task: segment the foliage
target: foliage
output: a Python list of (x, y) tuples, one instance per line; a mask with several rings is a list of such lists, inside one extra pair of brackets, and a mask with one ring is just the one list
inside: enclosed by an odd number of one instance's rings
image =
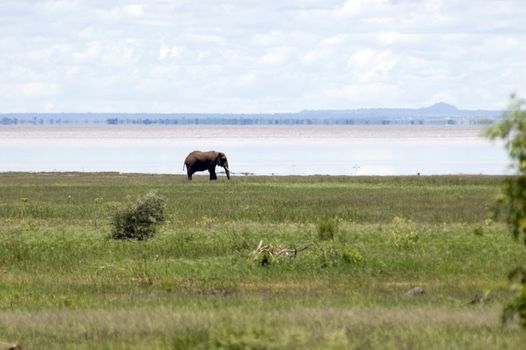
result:
[(511, 157), (517, 163), (514, 164), (519, 176), (508, 177), (505, 182), (504, 195), (500, 202), (506, 210), (507, 222), (509, 223), (515, 238), (526, 243), (526, 119), (525, 100), (512, 96), (512, 100), (510, 104), (509, 109), (505, 114), (502, 122), (488, 129), (486, 134), (491, 139), (501, 139), (505, 140), (505, 145)]
[(327, 244), (320, 244), (315, 248), (317, 249), (316, 253), (319, 257), (320, 267), (324, 268), (329, 267), (334, 267), (338, 266), (342, 264), (359, 264), (363, 262), (363, 257), (361, 253), (353, 247), (348, 244), (339, 243), (331, 242)]
[(113, 229), (111, 235), (112, 239), (131, 239), (144, 240), (155, 236), (157, 226), (165, 220), (165, 203), (164, 199), (153, 192), (150, 192), (142, 197), (138, 198), (136, 202), (126, 206), (117, 209), (113, 215), (112, 220)]
[(486, 134), (491, 139), (502, 139), (506, 141), (506, 147), (511, 157), (517, 161), (516, 167), (521, 174), (526, 174), (526, 111), (524, 108), (526, 101), (513, 95), (512, 96), (512, 100), (500, 123), (492, 127), (488, 128)]
[(390, 232), (391, 241), (394, 246), (399, 249), (406, 248), (414, 248), (417, 244), (420, 236), (418, 232), (413, 228), (411, 220), (400, 216), (395, 216), (392, 222), (392, 226)]
[(473, 234), (477, 236), (482, 236), (484, 233), (484, 229), (482, 225), (474, 225), (473, 228)]
[(350, 245), (342, 245), (340, 249), (337, 250), (343, 262), (349, 264), (358, 264), (362, 263), (364, 259), (362, 254)]
[(272, 263), (273, 259), (273, 257), (271, 253), (267, 251), (264, 251), (263, 253), (258, 256), (256, 261), (257, 265), (262, 266), (268, 266)]
[(513, 319), (517, 314), (519, 317), (519, 322), (522, 327), (526, 329), (526, 268), (520, 266), (513, 270), (509, 274), (509, 279), (512, 283), (512, 289), (518, 290), (518, 294), (513, 301), (506, 306), (503, 313), (502, 318), (503, 324)]
[(322, 218), (318, 224), (317, 229), (318, 236), (319, 240), (333, 240), (335, 237), (337, 233), (339, 222), (338, 218), (334, 218), (324, 217), (326, 218)]
[[(525, 100), (512, 95), (512, 100), (508, 110), (504, 116), (502, 122), (488, 129), (487, 136), (491, 139), (502, 139), (506, 141), (505, 145), (511, 158), (516, 162), (515, 167), (518, 175), (506, 179), (504, 189), (504, 196), (501, 200), (501, 204), (505, 208), (507, 221), (512, 231), (514, 238), (526, 244), (526, 119)], [(510, 279), (519, 278), (518, 295), (514, 301), (505, 307), (503, 317), (504, 321), (508, 320), (518, 313), (521, 326), (526, 328), (526, 276), (524, 268), (516, 268), (510, 275)]]

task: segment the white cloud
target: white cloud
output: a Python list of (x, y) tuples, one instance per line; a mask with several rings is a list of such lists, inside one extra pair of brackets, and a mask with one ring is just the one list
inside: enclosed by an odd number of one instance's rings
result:
[(182, 50), (180, 47), (176, 46), (169, 47), (165, 45), (162, 45), (159, 52), (159, 58), (160, 60), (164, 60), (168, 58), (174, 58), (181, 54)]
[(92, 61), (98, 58), (101, 54), (103, 50), (102, 45), (98, 42), (90, 42), (86, 44), (86, 46), (81, 50), (73, 53), (73, 56), (75, 60), (82, 63)]
[(278, 65), (282, 64), (288, 60), (291, 56), (294, 50), (294, 49), (290, 47), (285, 46), (283, 47), (278, 47), (270, 49), (261, 59), (260, 62), (265, 64), (272, 65)]
[(39, 98), (55, 96), (60, 90), (58, 85), (50, 83), (30, 82), (31, 83), (18, 84), (15, 88), (16, 93), (26, 97), (35, 98)]
[(503, 108), (511, 91), (525, 96), (526, 66), (526, 42), (523, 22), (526, 17), (526, 8), (522, 1), (483, 1), (475, 3), (446, 0), (295, 0), (251, 2), (237, 0), (211, 1), (81, 0), (64, 1), (42, 0), (37, 2), (25, 1), (0, 1), (0, 90), (10, 97), (0, 100), (0, 111), (40, 111), (52, 109), (57, 111), (176, 112), (182, 111), (205, 112), (245, 111), (253, 112), (386, 106), (422, 106), (443, 98), (461, 107), (484, 108)]
[(343, 4), (337, 11), (337, 15), (347, 17), (371, 16), (376, 16), (383, 13), (387, 11), (390, 5), (388, 0), (346, 0)]
[(369, 49), (363, 49), (352, 55), (348, 62), (348, 67), (359, 81), (364, 82), (380, 79), (385, 79), (384, 75), (390, 72), (397, 63), (397, 59), (391, 52), (386, 50), (380, 51)]
[[(133, 4), (123, 5), (119, 4), (109, 8), (95, 6), (95, 12), (99, 18), (106, 20), (114, 21), (135, 20), (139, 20), (143, 18), (145, 14), (144, 6), (139, 4)], [(110, 7), (113, 1), (108, 1), (107, 3)]]
[(409, 44), (413, 45), (421, 43), (421, 35), (413, 34), (407, 34), (394, 31), (389, 31), (387, 32), (380, 32), (375, 35), (379, 44), (384, 45), (402, 45)]
[(329, 53), (329, 51), (325, 49), (317, 49), (309, 51), (303, 55), (302, 59), (305, 63), (312, 64), (317, 62), (327, 57)]
[(322, 43), (322, 44), (327, 45), (338, 45), (342, 43), (345, 39), (345, 36), (341, 34), (338, 34), (324, 39)]
[(143, 15), (144, 11), (144, 9), (142, 5), (136, 4), (132, 4), (130, 5), (125, 5), (123, 8), (123, 12), (132, 17), (139, 17)]
[(251, 37), (250, 41), (255, 45), (260, 46), (272, 46), (277, 45), (283, 43), (283, 33), (276, 31), (271, 31), (273, 32), (265, 33), (257, 33)]
[(258, 81), (259, 75), (256, 71), (250, 71), (242, 75), (236, 80), (237, 86), (245, 87), (246, 86), (252, 85)]
[[(335, 101), (345, 101), (349, 105), (355, 105), (358, 101), (363, 102), (365, 106), (369, 105), (373, 105), (385, 107), (390, 106), (399, 105), (398, 99), (403, 96), (403, 91), (398, 85), (372, 82), (370, 83), (350, 84), (337, 88), (329, 89), (324, 92), (324, 95), (328, 98)], [(343, 109), (343, 106), (338, 107)]]

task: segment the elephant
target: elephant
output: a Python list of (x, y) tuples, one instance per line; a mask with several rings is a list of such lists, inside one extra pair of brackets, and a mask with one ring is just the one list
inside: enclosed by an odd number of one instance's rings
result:
[(183, 167), (183, 171), (185, 166), (187, 170), (188, 180), (192, 180), (192, 176), (195, 172), (208, 170), (210, 175), (210, 180), (217, 180), (215, 169), (216, 165), (223, 167), (225, 170), (228, 180), (230, 180), (230, 172), (226, 155), (224, 153), (213, 151), (204, 152), (198, 151), (192, 151), (186, 158)]

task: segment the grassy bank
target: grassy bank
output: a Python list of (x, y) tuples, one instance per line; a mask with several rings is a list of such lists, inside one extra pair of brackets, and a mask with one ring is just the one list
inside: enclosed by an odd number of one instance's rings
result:
[[(480, 176), (400, 177), (235, 177), (229, 182), (222, 178), (211, 184), (206, 177), (196, 177), (191, 184), (183, 176), (99, 174), (30, 174), (8, 173), (0, 176), (0, 340), (20, 340), (29, 348), (255, 348), (520, 348), (526, 340), (525, 333), (513, 325), (502, 328), (499, 322), (501, 306), (513, 294), (507, 289), (506, 272), (524, 260), (526, 249), (512, 240), (503, 223), (488, 218), (503, 178)], [(109, 240), (109, 215), (115, 206), (152, 190), (166, 198), (168, 219), (154, 239), (144, 242)], [(294, 257), (274, 258), (267, 266), (249, 257), (260, 241), (278, 247), (309, 247)], [(333, 229), (333, 239), (320, 239), (320, 225)], [(422, 287), (425, 293), (413, 295), (406, 293), (414, 287)]]

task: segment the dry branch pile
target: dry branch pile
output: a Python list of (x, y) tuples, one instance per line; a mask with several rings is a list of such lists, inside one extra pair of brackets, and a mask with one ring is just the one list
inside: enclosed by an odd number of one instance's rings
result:
[(20, 343), (18, 342), (10, 343), (12, 342), (6, 342), (0, 341), (0, 349), (13, 350), (19, 350), (23, 349)]
[(255, 250), (251, 252), (251, 256), (254, 261), (258, 260), (262, 256), (270, 256), (270, 258), (281, 257), (279, 256), (293, 257), (297, 256), (298, 253), (309, 248), (310, 244), (307, 245), (301, 248), (290, 248), (274, 247), (270, 244), (264, 244), (262, 239)]

